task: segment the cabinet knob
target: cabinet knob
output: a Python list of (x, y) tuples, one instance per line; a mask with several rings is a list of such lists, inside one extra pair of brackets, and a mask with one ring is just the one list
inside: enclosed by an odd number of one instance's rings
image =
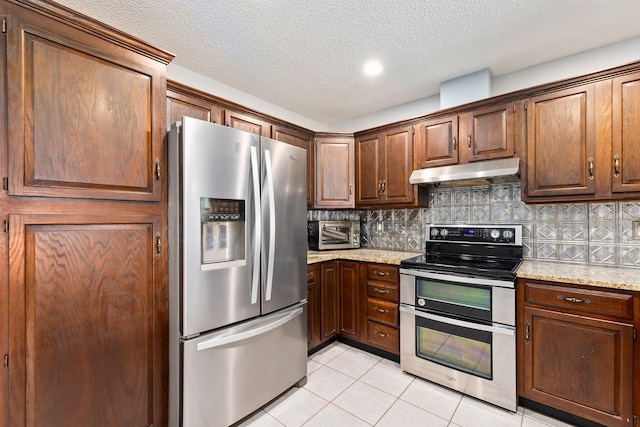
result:
[(382, 308), (378, 307), (374, 307), (374, 310), (380, 313), (389, 313), (389, 310)]
[(374, 288), (374, 291), (381, 294), (387, 294), (391, 291), (384, 289)]
[(388, 276), (389, 274), (389, 272), (383, 272), (375, 270), (374, 273), (375, 274), (379, 276)]
[(375, 334), (379, 337), (383, 338), (387, 338), (388, 336), (388, 334), (382, 332), (376, 331)]

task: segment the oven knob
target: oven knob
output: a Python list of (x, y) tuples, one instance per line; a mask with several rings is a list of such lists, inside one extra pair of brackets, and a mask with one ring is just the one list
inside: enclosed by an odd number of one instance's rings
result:
[(431, 235), (433, 236), (437, 236), (439, 234), (439, 230), (436, 228), (432, 228), (431, 231)]
[(500, 236), (500, 231), (495, 229), (492, 229), (490, 233), (491, 238), (496, 239)]
[(513, 231), (509, 230), (505, 230), (503, 233), (503, 237), (508, 240), (510, 240), (512, 239), (514, 234)]
[(418, 305), (421, 306), (425, 306), (426, 304), (425, 300), (421, 298), (420, 297), (417, 301)]
[(443, 236), (441, 237), (446, 237), (448, 234), (448, 230), (445, 228), (443, 228), (440, 232), (440, 234)]

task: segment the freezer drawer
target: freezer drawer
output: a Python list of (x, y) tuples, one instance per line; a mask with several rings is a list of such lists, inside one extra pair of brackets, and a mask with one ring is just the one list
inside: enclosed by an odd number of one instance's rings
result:
[(254, 411), (306, 377), (307, 367), (306, 302), (260, 318), (216, 332), (185, 341), (182, 345), (183, 374), (181, 383), (182, 395), (182, 427), (204, 427), (227, 426), (241, 419)]

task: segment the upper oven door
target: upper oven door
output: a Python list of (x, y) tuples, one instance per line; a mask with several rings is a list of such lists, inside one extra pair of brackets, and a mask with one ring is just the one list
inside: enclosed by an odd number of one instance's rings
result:
[(513, 281), (508, 281), (444, 274), (425, 271), (401, 269), (401, 301), (405, 304), (413, 306), (420, 310), (424, 310), (462, 318), (487, 322), (493, 322), (515, 326), (515, 290)]

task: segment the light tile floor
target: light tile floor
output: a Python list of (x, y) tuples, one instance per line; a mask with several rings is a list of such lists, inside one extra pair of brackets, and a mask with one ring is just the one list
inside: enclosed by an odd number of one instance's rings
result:
[(341, 343), (336, 342), (309, 357), (307, 384), (302, 388), (293, 388), (238, 425), (244, 427), (290, 427), (353, 426), (408, 427), (415, 426), (426, 427), (570, 427), (571, 425), (521, 407), (514, 414), (421, 379), (400, 370), (399, 364)]

